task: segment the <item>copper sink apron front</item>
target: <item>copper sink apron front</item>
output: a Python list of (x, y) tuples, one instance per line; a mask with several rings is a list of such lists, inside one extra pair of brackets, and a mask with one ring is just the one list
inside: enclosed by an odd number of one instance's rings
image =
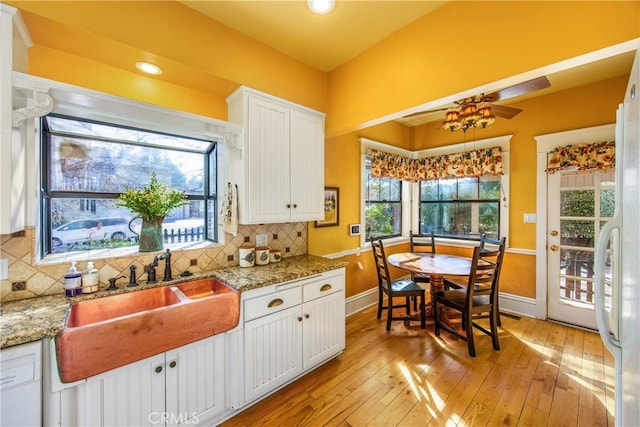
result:
[[(88, 307), (82, 307), (85, 313), (71, 311), (64, 330), (55, 337), (59, 373), (61, 380), (66, 383), (81, 380), (208, 337), (234, 328), (239, 323), (240, 293), (212, 279), (201, 279), (193, 283), (189, 282), (175, 286), (179, 288), (184, 287), (186, 292), (177, 291), (180, 301), (144, 302), (140, 305), (150, 304), (150, 309), (137, 312), (113, 319), (101, 320), (100, 315), (94, 316)], [(115, 295), (97, 300), (83, 301), (76, 304), (94, 301), (104, 307), (110, 298), (116, 298), (122, 295)], [(146, 290), (124, 295), (143, 294)]]

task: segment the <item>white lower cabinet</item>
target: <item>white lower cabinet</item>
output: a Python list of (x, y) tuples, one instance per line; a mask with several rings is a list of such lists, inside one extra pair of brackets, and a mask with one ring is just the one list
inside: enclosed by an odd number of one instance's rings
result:
[(243, 293), (245, 351), (245, 400), (250, 402), (287, 383), (301, 374), (342, 351), (345, 346), (345, 323), (344, 268), (294, 282), (271, 286)]
[[(341, 268), (298, 280), (263, 287), (242, 293), (241, 323), (235, 329), (113, 370), (72, 384), (61, 384), (58, 378), (53, 340), (46, 340), (45, 352), (47, 360), (44, 425), (61, 426), (134, 426), (215, 425), (241, 411), (263, 397), (339, 354), (345, 347), (345, 269)], [(136, 345), (133, 337), (130, 345)]]
[(225, 371), (224, 354), (224, 333), (207, 339), (166, 352), (87, 379), (84, 383), (78, 386), (78, 420), (80, 425), (105, 426), (148, 426), (189, 424), (193, 425), (214, 417), (225, 409), (224, 380)]
[(41, 383), (42, 373), (42, 351), (41, 342), (34, 342), (0, 350), (0, 426), (33, 426), (41, 424), (41, 400), (42, 388)]

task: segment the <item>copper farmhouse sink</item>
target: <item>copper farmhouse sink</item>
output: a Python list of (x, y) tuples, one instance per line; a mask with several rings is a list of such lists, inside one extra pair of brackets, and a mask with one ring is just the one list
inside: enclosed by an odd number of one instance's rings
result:
[(195, 280), (176, 285), (177, 288), (190, 299), (196, 299), (209, 297), (218, 294), (229, 291), (230, 289), (227, 285), (215, 279), (203, 279)]
[(72, 305), (69, 311), (66, 321), (66, 327), (76, 327), (88, 325), (121, 317), (141, 312), (155, 309), (179, 303), (181, 301), (179, 296), (169, 287), (161, 287), (135, 292), (79, 302)]
[(64, 329), (55, 338), (60, 377), (63, 382), (73, 382), (179, 347), (234, 328), (239, 322), (240, 296), (236, 290), (214, 279), (200, 279), (171, 286), (148, 289), (74, 303), (68, 310)]

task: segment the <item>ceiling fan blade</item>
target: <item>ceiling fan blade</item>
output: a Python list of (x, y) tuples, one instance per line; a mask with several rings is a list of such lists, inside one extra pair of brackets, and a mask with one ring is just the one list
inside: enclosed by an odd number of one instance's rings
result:
[(492, 103), (491, 108), (492, 113), (497, 117), (505, 118), (506, 119), (510, 119), (514, 117), (523, 110), (517, 108), (499, 105), (493, 104)]
[(483, 96), (482, 101), (489, 102), (503, 101), (512, 98), (524, 95), (531, 92), (547, 88), (552, 86), (546, 76), (544, 76), (517, 84)]

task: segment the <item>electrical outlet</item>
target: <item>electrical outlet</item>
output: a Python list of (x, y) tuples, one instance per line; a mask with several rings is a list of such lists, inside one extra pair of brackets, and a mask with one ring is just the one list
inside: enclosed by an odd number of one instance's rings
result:
[(12, 291), (21, 291), (26, 290), (26, 282), (22, 281), (18, 282), (13, 282), (12, 285)]
[(535, 213), (525, 213), (524, 216), (524, 222), (527, 223), (535, 223), (537, 219)]
[(264, 247), (268, 246), (268, 235), (266, 234), (260, 234), (256, 235), (256, 246), (259, 247)]

